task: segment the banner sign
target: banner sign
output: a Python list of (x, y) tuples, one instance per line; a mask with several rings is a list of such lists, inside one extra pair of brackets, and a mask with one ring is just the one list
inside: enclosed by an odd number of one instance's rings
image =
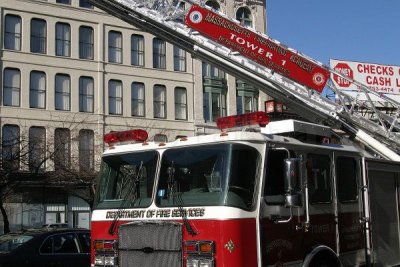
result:
[(274, 41), (258, 34), (209, 10), (203, 8), (197, 5), (193, 5), (186, 17), (185, 22), (188, 26), (230, 49), (239, 53), (246, 57), (255, 61), (262, 65), (271, 69), (299, 83), (319, 92), (322, 92), (329, 77), (329, 70), (320, 66)]
[[(335, 60), (331, 59), (330, 62), (330, 67), (346, 76), (368, 87), (372, 90), (378, 92), (388, 94), (400, 94), (400, 66), (385, 65), (350, 61)], [(359, 91), (358, 86), (344, 79), (337, 75), (332, 74), (332, 80), (338, 89), (346, 90)]]

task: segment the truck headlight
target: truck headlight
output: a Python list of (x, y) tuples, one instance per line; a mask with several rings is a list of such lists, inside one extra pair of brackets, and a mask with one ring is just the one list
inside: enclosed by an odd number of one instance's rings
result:
[(214, 260), (213, 258), (197, 257), (190, 257), (190, 255), (187, 259), (186, 263), (186, 267), (214, 267)]

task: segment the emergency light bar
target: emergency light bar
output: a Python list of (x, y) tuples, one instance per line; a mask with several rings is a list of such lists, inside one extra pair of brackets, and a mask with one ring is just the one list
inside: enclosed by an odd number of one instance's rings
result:
[(140, 129), (134, 129), (136, 130), (131, 130), (116, 132), (111, 132), (104, 135), (104, 142), (110, 145), (111, 144), (122, 142), (133, 141), (140, 142), (144, 142), (146, 141), (148, 137), (148, 133), (144, 130)]
[(218, 128), (222, 130), (225, 129), (243, 126), (254, 125), (258, 124), (259, 126), (263, 127), (267, 125), (270, 121), (270, 119), (266, 113), (264, 112), (259, 111), (259, 112), (248, 113), (244, 114), (231, 116), (223, 117), (218, 118), (216, 123)]

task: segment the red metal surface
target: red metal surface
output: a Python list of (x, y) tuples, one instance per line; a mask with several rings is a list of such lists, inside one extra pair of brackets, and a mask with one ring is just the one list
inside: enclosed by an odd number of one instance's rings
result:
[(301, 222), (304, 222), (304, 217), (294, 218), (288, 223), (277, 224), (269, 218), (265, 218), (261, 220), (261, 240), (262, 262), (262, 266), (272, 265), (279, 266), (283, 266), (284, 263), (304, 260), (305, 256), (311, 251), (314, 246), (319, 245), (324, 245), (336, 250), (336, 226), (334, 222), (334, 215), (330, 214), (322, 214), (318, 215), (312, 215), (310, 218), (310, 225), (307, 232), (303, 229), (298, 229), (295, 227), (302, 227)]
[[(191, 226), (199, 233), (194, 237), (188, 234), (184, 226), (182, 226), (183, 232), (183, 237), (184, 241), (191, 240), (210, 240), (215, 241), (216, 247), (216, 255), (215, 253), (216, 266), (223, 267), (257, 267), (257, 250), (256, 227), (256, 219), (231, 219), (229, 220), (190, 220)], [(92, 240), (104, 240), (117, 239), (117, 232), (112, 236), (108, 233), (108, 229), (111, 223), (110, 221), (93, 221), (91, 226)], [(229, 251), (228, 247), (230, 243), (233, 250)], [(128, 221), (122, 221), (118, 224), (126, 223)], [(93, 248), (92, 250), (92, 263), (93, 261)]]
[(279, 73), (295, 81), (319, 92), (322, 92), (329, 77), (329, 70), (320, 66), (298, 54), (291, 51), (285, 47), (273, 41), (255, 33), (211, 11), (194, 4), (186, 17), (185, 23), (190, 27), (219, 43)]
[(360, 221), (360, 212), (348, 212), (346, 213), (339, 213), (339, 233), (340, 251), (341, 253), (348, 252), (365, 248), (365, 238), (362, 224)]

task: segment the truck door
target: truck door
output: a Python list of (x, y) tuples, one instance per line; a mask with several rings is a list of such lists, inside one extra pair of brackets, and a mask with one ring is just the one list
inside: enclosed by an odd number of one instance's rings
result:
[(343, 265), (357, 264), (365, 263), (365, 240), (364, 236), (363, 223), (361, 219), (362, 215), (362, 211), (361, 180), (361, 171), (360, 158), (343, 155), (336, 155), (335, 160), (335, 171), (337, 194), (338, 220), (338, 226), (339, 238), (338, 243), (340, 259)]
[(332, 153), (328, 151), (321, 151), (321, 153), (307, 153), (305, 165), (308, 189), (309, 213), (309, 226), (308, 230), (305, 234), (304, 247), (308, 248), (309, 252), (313, 248), (321, 246), (326, 246), (336, 252), (337, 251), (336, 240), (336, 235), (337, 231), (336, 226), (336, 221), (335, 196), (333, 191), (332, 162)]
[(286, 263), (301, 262), (304, 254), (302, 243), (304, 231), (301, 227), (304, 220), (304, 207), (292, 208), (285, 207), (284, 174), (284, 160), (292, 156), (288, 149), (282, 148), (268, 150), (266, 161), (267, 159), (262, 201), (260, 211), (260, 226), (261, 256), (262, 266), (282, 266)]
[(370, 199), (370, 210), (372, 250), (372, 258), (374, 266), (400, 266), (400, 213), (399, 209), (400, 197), (400, 166), (397, 162), (381, 161), (376, 161), (369, 159), (366, 162), (367, 166), (369, 195)]

